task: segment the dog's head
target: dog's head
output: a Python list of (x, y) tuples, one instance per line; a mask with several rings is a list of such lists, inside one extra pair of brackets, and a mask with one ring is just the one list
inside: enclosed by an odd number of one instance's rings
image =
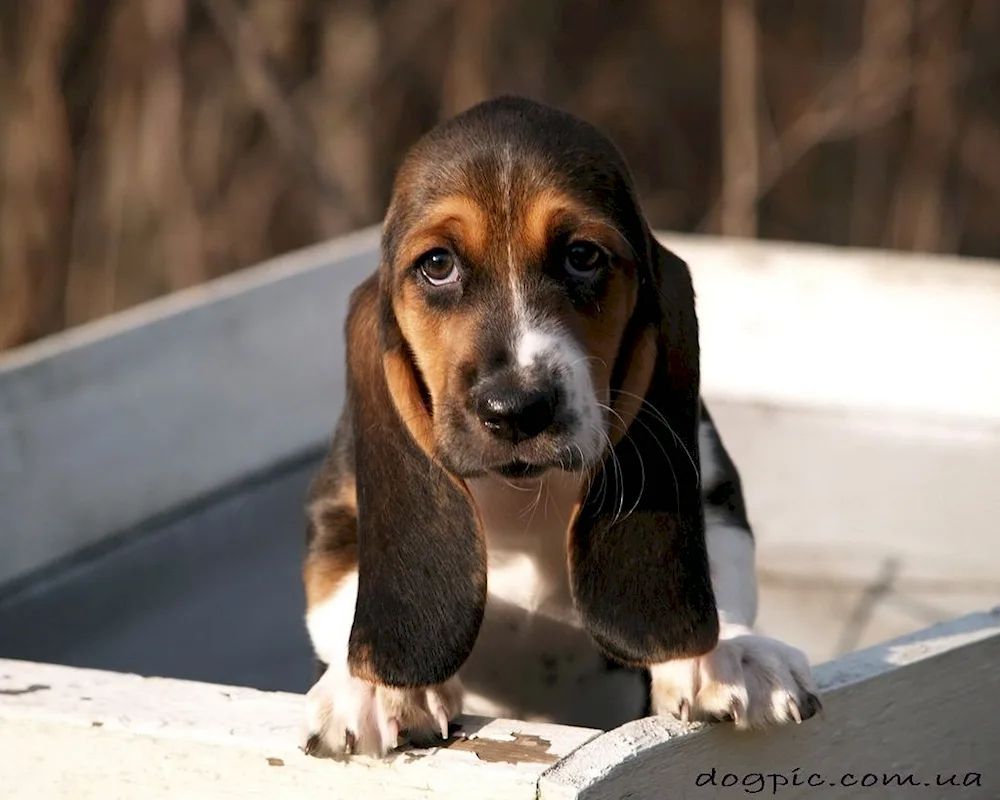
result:
[(402, 165), (385, 225), (382, 276), (384, 315), (390, 343), (404, 346), (432, 423), (435, 456), (456, 476), (467, 478), (490, 472), (509, 477), (534, 477), (551, 468), (578, 470), (600, 463), (615, 421), (613, 374), (642, 289), (656, 294), (650, 255), (651, 241), (624, 161), (613, 145), (592, 126), (555, 110), (522, 100), (506, 99), (482, 104), (434, 130), (417, 145)]
[[(355, 294), (348, 331), (351, 393), (358, 449), (360, 587), (353, 639), (364, 673), (397, 683), (429, 682), (457, 669), (476, 638), (485, 592), (485, 552), (465, 480), (491, 473), (510, 478), (535, 478), (552, 469), (583, 472), (587, 477), (568, 542), (574, 597), (589, 630), (610, 655), (631, 665), (708, 650), (715, 641), (715, 610), (708, 577), (698, 485), (698, 341), (693, 292), (686, 265), (656, 242), (642, 214), (625, 160), (593, 125), (529, 100), (505, 98), (481, 104), (433, 130), (412, 149), (399, 170), (383, 232), (382, 259), (378, 277)], [(428, 628), (442, 653), (435, 669), (411, 673), (400, 662), (427, 609), (393, 625), (400, 637), (388, 646), (383, 606), (394, 590), (401, 605), (419, 601), (418, 585), (435, 566), (449, 572), (447, 607)]]

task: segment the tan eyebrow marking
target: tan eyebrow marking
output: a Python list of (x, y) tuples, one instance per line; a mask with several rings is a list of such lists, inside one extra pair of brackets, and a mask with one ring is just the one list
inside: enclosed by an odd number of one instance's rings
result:
[(620, 257), (629, 257), (630, 251), (627, 241), (610, 219), (576, 199), (558, 190), (546, 189), (536, 194), (531, 200), (525, 214), (525, 231), (529, 245), (537, 252), (542, 252), (547, 248), (552, 231), (561, 224), (572, 229), (579, 235), (594, 239)]
[(488, 233), (485, 210), (471, 197), (462, 193), (444, 197), (424, 211), (421, 219), (405, 237), (399, 251), (400, 264), (409, 264), (429, 249), (442, 246), (455, 239), (476, 258), (481, 258), (485, 251)]

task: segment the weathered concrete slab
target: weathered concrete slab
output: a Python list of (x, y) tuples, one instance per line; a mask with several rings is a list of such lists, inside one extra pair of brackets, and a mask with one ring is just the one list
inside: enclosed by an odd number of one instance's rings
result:
[(120, 797), (164, 798), (325, 797), (446, 798), (600, 800), (719, 797), (758, 794), (811, 798), (931, 796), (992, 799), (1000, 792), (995, 754), (1000, 731), (1000, 611), (972, 615), (845, 657), (818, 670), (825, 711), (801, 725), (763, 732), (737, 732), (729, 725), (684, 724), (668, 718), (639, 720), (608, 732), (516, 721), (463, 718), (446, 745), (425, 750), (404, 749), (383, 762), (360, 758), (343, 761), (307, 758), (298, 751), (303, 697), (288, 694), (0, 660), (0, 785), (9, 796), (66, 799)]
[(305, 698), (298, 695), (264, 692), (229, 686), (151, 678), (0, 659), (0, 791), (4, 797), (80, 800), (122, 798), (191, 800), (195, 798), (392, 798), (481, 798), (485, 800), (535, 800), (539, 775), (599, 732), (588, 729), (471, 717), (457, 719), (448, 742), (428, 749), (404, 748), (384, 760), (357, 758), (346, 760), (308, 758), (299, 749)]
[(886, 798), (932, 797), (992, 800), (1000, 795), (1000, 777), (996, 755), (1000, 732), (1000, 611), (970, 615), (846, 657), (821, 667), (817, 676), (823, 695), (824, 711), (801, 725), (760, 732), (741, 732), (728, 725), (684, 725), (667, 717), (638, 720), (591, 740), (546, 773), (540, 780), (539, 800), (652, 800), (759, 795), (824, 800), (871, 797)]

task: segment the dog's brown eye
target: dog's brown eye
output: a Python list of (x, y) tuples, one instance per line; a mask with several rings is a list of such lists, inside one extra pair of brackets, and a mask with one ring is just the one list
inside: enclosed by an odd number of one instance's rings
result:
[(424, 255), (419, 262), (419, 269), (426, 280), (433, 286), (440, 286), (457, 282), (459, 278), (459, 272), (454, 256), (446, 249), (435, 249)]
[(591, 278), (605, 265), (607, 258), (605, 251), (596, 244), (581, 241), (573, 243), (567, 248), (564, 265), (566, 270), (571, 276), (581, 278)]

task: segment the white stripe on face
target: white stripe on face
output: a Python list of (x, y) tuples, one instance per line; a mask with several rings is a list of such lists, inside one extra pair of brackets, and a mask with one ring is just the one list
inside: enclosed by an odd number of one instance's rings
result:
[(571, 335), (556, 324), (537, 324), (523, 307), (515, 306), (515, 356), (519, 367), (525, 370), (532, 370), (540, 367), (550, 371), (559, 386), (563, 398), (576, 422), (576, 427), (572, 434), (571, 448), (578, 448), (587, 463), (592, 463), (602, 454), (604, 442), (605, 423), (597, 398), (587, 355)]
[(525, 303), (518, 270), (514, 262), (513, 243), (514, 210), (513, 205), (513, 158), (509, 146), (504, 150), (500, 176), (504, 219), (502, 233), (506, 241), (507, 266), (514, 321), (513, 342), (515, 357), (520, 368), (528, 370), (541, 366), (551, 371), (576, 422), (576, 429), (572, 435), (571, 447), (578, 450), (589, 465), (603, 453), (606, 426), (597, 398), (586, 354), (573, 337), (558, 324), (544, 323)]

